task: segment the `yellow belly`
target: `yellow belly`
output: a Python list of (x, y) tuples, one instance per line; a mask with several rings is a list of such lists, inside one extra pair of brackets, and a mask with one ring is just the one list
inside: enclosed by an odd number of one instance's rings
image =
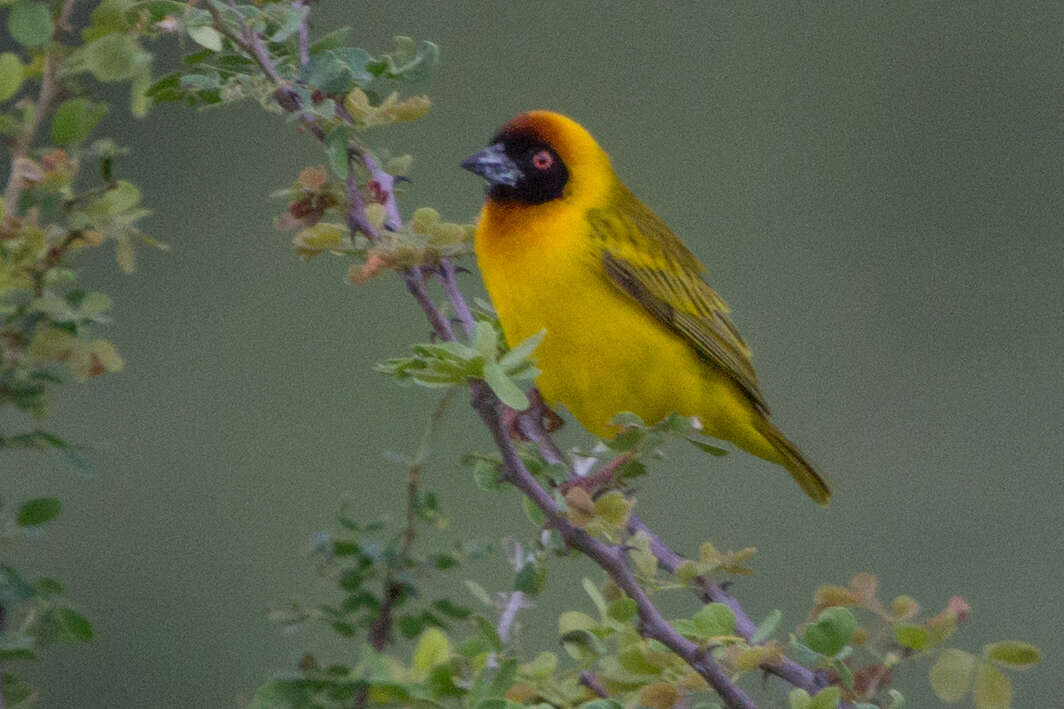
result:
[(671, 412), (700, 418), (707, 434), (731, 441), (761, 457), (778, 461), (776, 450), (753, 428), (753, 417), (761, 415), (728, 376), (699, 359), (692, 348), (609, 281), (599, 260), (580, 242), (555, 230), (551, 249), (524, 249), (523, 238), (542, 244), (542, 235), (510, 235), (511, 244), (478, 245), (479, 266), (508, 341), (512, 346), (543, 329), (548, 333), (534, 356), (542, 373), (536, 383), (548, 403), (562, 403), (591, 433), (607, 439), (615, 434), (609, 423), (619, 411), (630, 411), (653, 424)]

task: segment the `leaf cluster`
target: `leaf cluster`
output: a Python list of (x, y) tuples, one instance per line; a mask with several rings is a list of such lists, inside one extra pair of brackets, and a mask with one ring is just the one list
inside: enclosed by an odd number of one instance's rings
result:
[[(835, 676), (842, 697), (854, 702), (856, 707), (896, 706), (899, 700), (896, 690), (888, 689), (893, 676), (902, 665), (927, 657), (934, 658), (928, 677), (935, 694), (945, 702), (956, 702), (970, 695), (978, 709), (1002, 709), (1011, 705), (1011, 681), (1000, 669), (1027, 669), (1040, 662), (1040, 652), (1032, 645), (1017, 641), (1006, 641), (986, 644), (981, 658), (959, 649), (947, 647), (945, 643), (970, 616), (970, 608), (962, 598), (955, 595), (943, 609), (932, 615), (921, 614), (921, 605), (909, 595), (897, 595), (886, 604), (878, 596), (878, 579), (871, 574), (861, 573), (853, 577), (848, 586), (824, 585), (817, 590), (810, 616), (801, 633), (790, 637), (789, 650), (806, 665), (830, 671)], [(800, 696), (791, 706), (802, 707)]]
[[(0, 563), (0, 606), (4, 611), (3, 626), (0, 630), (0, 663), (37, 660), (42, 649), (57, 643), (82, 643), (93, 639), (92, 625), (75, 607), (66, 595), (64, 585), (52, 578), (41, 578), (31, 582), (9, 564)], [(0, 548), (26, 537), (39, 536), (43, 527), (54, 520), (61, 513), (61, 503), (57, 498), (30, 498), (9, 514), (0, 503)], [(36, 692), (16, 675), (5, 671), (0, 684), (4, 705), (10, 709), (28, 707), (36, 700)]]
[[(58, 384), (71, 380), (79, 382), (123, 369), (123, 359), (111, 342), (96, 336), (97, 328), (109, 322), (110, 297), (77, 287), (76, 258), (85, 251), (112, 244), (119, 267), (129, 273), (135, 266), (134, 244), (162, 246), (141, 231), (140, 222), (151, 213), (141, 205), (141, 193), (133, 183), (117, 178), (116, 162), (126, 151), (109, 138), (93, 136), (114, 107), (96, 98), (102, 83), (128, 83), (131, 113), (140, 118), (151, 104), (145, 93), (151, 82), (151, 54), (143, 47), (144, 33), (125, 16), (132, 1), (105, 0), (95, 5), (84, 27), (72, 27), (71, 4), (18, 0), (1, 3), (0, 14), (14, 47), (0, 54), (0, 137), (7, 145), (10, 161), (0, 209), (0, 409), (15, 409), (39, 418), (45, 415), (50, 392)], [(17, 569), (0, 564), (0, 662), (10, 669), (15, 661), (37, 660), (40, 650), (52, 643), (91, 640), (92, 626), (70, 603), (60, 583), (47, 577), (31, 583)], [(4, 516), (0, 542), (7, 544), (43, 537), (43, 526), (59, 513), (60, 501), (50, 497), (27, 500), (11, 517)], [(14, 449), (40, 449), (58, 452), (77, 468), (88, 468), (75, 447), (53, 433), (36, 428), (27, 432), (0, 432), (0, 456)], [(8, 707), (29, 706), (38, 694), (10, 670), (2, 676), (3, 703)]]
[(508, 349), (499, 329), (490, 321), (482, 320), (476, 323), (472, 346), (455, 341), (414, 345), (410, 356), (390, 359), (377, 365), (377, 371), (390, 375), (402, 383), (408, 382), (431, 388), (445, 388), (464, 384), (470, 379), (483, 379), (504, 403), (517, 411), (529, 408), (529, 399), (515, 382), (534, 379), (539, 373), (530, 358), (546, 333), (541, 332), (530, 337), (513, 348)]

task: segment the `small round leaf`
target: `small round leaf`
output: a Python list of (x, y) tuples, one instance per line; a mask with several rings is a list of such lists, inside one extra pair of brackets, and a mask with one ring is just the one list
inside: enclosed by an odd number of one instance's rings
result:
[(23, 80), (23, 66), (21, 60), (15, 53), (9, 52), (5, 52), (0, 55), (0, 101), (4, 101), (16, 94)]
[(1012, 696), (1011, 681), (995, 666), (986, 662), (980, 662), (975, 673), (974, 694), (975, 704), (978, 709), (1010, 709)]
[(908, 648), (916, 650), (923, 650), (929, 646), (929, 637), (927, 631), (921, 626), (917, 624), (907, 623), (896, 623), (893, 628), (895, 640), (901, 645)]
[(977, 657), (967, 652), (953, 648), (942, 651), (929, 673), (930, 684), (936, 696), (943, 701), (950, 703), (959, 701), (965, 697), (971, 688)]
[(824, 656), (833, 657), (844, 648), (852, 636), (857, 626), (856, 619), (852, 611), (847, 608), (839, 606), (833, 606), (823, 610), (818, 617), (817, 623), (808, 627), (805, 633), (805, 642), (810, 648)]
[(53, 142), (60, 146), (69, 146), (78, 144), (86, 138), (95, 126), (108, 113), (108, 107), (106, 103), (92, 101), (86, 98), (75, 98), (66, 101), (59, 106), (53, 119), (51, 129)]
[(722, 603), (710, 603), (695, 613), (692, 619), (696, 631), (699, 637), (704, 638), (732, 635), (734, 631), (734, 613), (730, 607)]
[(1026, 642), (1016, 641), (1001, 641), (984, 646), (984, 656), (989, 660), (995, 663), (1012, 669), (1023, 670), (1032, 667), (1041, 661), (1041, 651), (1035, 646)]
[(25, 47), (39, 47), (48, 42), (52, 36), (54, 29), (50, 10), (45, 3), (31, 0), (20, 0), (11, 7), (8, 17), (7, 28), (9, 33), (14, 40)]

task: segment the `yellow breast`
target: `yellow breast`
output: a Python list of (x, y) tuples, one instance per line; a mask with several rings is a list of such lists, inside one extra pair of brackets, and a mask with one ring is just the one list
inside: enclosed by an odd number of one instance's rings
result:
[(589, 431), (603, 438), (613, 435), (607, 423), (620, 411), (631, 411), (654, 423), (672, 411), (690, 415), (701, 414), (708, 389), (729, 384), (722, 378), (716, 383), (691, 349), (609, 281), (589, 234), (587, 222), (561, 201), (535, 207), (535, 218), (529, 218), (527, 206), (515, 211), (500, 205), (489, 205), (481, 215), (476, 244), (479, 266), (508, 341), (512, 346), (545, 328), (547, 334), (535, 356), (542, 373), (536, 382), (548, 403), (562, 402)]

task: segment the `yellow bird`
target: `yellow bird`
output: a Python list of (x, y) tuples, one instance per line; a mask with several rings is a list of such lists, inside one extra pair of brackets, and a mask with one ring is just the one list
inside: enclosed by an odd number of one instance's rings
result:
[(564, 115), (543, 110), (519, 114), (502, 127), (487, 147), (461, 164), (490, 183), (475, 235), (477, 262), (508, 342), (513, 345), (545, 328), (547, 334), (536, 352), (539, 388), (547, 403), (562, 402), (591, 433), (606, 439), (616, 434), (609, 422), (621, 411), (632, 411), (648, 422), (659, 421), (671, 412), (698, 417), (706, 433), (786, 468), (809, 497), (826, 506), (831, 495), (824, 479), (769, 419), (769, 411), (758, 383), (749, 348), (728, 316), (729, 308), (702, 278), (703, 266), (672, 231), (619, 180), (606, 153), (585, 128)]

